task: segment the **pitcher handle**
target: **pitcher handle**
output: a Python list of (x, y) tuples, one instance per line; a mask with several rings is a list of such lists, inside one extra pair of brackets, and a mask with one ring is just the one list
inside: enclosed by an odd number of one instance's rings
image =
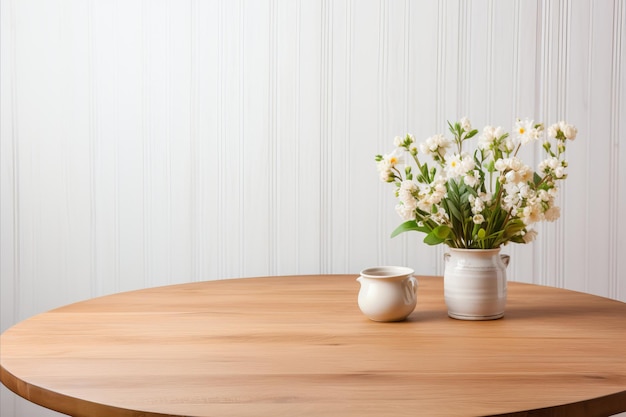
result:
[(500, 256), (502, 261), (505, 265), (505, 267), (508, 267), (510, 260), (510, 256), (506, 254), (501, 254)]
[(410, 284), (411, 282), (411, 287), (413, 291), (413, 294), (416, 295), (417, 293), (418, 285), (419, 285), (418, 281), (414, 276), (410, 276), (409, 279)]

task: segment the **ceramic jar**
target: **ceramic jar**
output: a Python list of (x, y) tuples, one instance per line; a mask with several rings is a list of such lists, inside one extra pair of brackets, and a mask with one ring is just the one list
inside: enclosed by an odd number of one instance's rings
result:
[(413, 275), (413, 270), (405, 267), (391, 266), (381, 266), (364, 269), (357, 279), (361, 286), (358, 296), (358, 305), (362, 312), (371, 320), (383, 322), (404, 320), (416, 307), (418, 282)]
[(507, 294), (507, 287), (506, 268), (509, 262), (509, 256), (500, 254), (500, 248), (487, 250), (475, 249), (458, 249), (450, 248), (449, 253), (445, 253), (444, 286), (444, 296), (449, 316), (456, 319), (471, 320), (491, 320), (503, 317), (505, 309)]

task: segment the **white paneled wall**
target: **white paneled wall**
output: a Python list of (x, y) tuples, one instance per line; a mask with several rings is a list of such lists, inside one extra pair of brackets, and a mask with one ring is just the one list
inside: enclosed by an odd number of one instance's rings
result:
[[(446, 130), (446, 121), (469, 116), (476, 127), (495, 123), (509, 130), (518, 115), (549, 123), (565, 118), (579, 127), (579, 138), (568, 147), (569, 177), (561, 192), (562, 219), (539, 227), (539, 239), (531, 245), (505, 248), (513, 257), (509, 272), (512, 280), (570, 288), (626, 301), (626, 174), (620, 161), (626, 160), (625, 3), (619, 0), (498, 1), (250, 0), (123, 0), (1, 0), (1, 121), (1, 225), (0, 234), (1, 330), (37, 313), (77, 300), (131, 289), (191, 281), (284, 274), (354, 273), (371, 264), (411, 265), (419, 274), (441, 274), (443, 248), (424, 246), (419, 234), (388, 238), (398, 221), (391, 187), (379, 182), (372, 156), (392, 149), (392, 137), (411, 131), (419, 140)], [(2, 417), (44, 414), (2, 388)], [(539, 163), (540, 151), (525, 153), (528, 162)]]

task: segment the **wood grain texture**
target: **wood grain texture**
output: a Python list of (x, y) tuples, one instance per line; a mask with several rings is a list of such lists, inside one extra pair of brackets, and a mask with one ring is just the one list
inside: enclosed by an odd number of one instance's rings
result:
[(405, 323), (375, 323), (363, 316), (357, 306), (358, 283), (355, 275), (319, 275), (257, 278), (202, 282), (140, 290), (98, 298), (56, 309), (19, 323), (0, 336), (1, 382), (24, 398), (63, 413), (78, 416), (261, 416), (372, 416), (395, 415), (444, 416), (508, 415), (523, 416), (605, 416), (626, 410), (626, 304), (578, 292), (518, 283), (509, 283), (509, 301), (504, 319), (488, 322), (462, 322), (446, 317), (441, 277), (419, 277), (418, 306)]

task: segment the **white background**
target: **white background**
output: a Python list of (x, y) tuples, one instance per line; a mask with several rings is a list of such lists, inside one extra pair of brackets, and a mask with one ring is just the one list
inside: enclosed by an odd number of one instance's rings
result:
[[(393, 188), (379, 181), (373, 156), (393, 149), (392, 137), (410, 132), (419, 140), (446, 131), (446, 121), (468, 116), (477, 128), (493, 123), (510, 130), (516, 117), (527, 117), (550, 124), (563, 118), (578, 127), (579, 137), (568, 146), (569, 177), (561, 191), (562, 218), (539, 227), (539, 239), (531, 245), (504, 248), (512, 257), (508, 279), (567, 288), (626, 301), (626, 174), (623, 162), (626, 158), (625, 3), (617, 0), (537, 1), (380, 1), (267, 0), (209, 1), (1, 0), (1, 222), (0, 226), (1, 330), (33, 315), (65, 304), (114, 292), (189, 281), (286, 274), (355, 273), (375, 263), (413, 266), (418, 274), (442, 274), (444, 248), (425, 246), (419, 234), (388, 238), (400, 220), (394, 212)], [(2, 417), (48, 414), (2, 388)], [(535, 167), (542, 157), (540, 150), (525, 152), (525, 161)]]

